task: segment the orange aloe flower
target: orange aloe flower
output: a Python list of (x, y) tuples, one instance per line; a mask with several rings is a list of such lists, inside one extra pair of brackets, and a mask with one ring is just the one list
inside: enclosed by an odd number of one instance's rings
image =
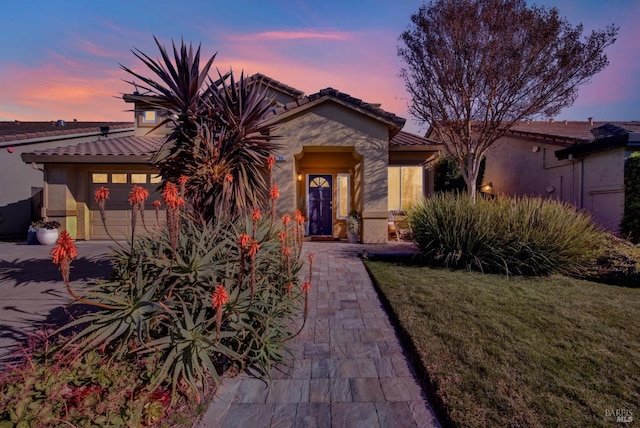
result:
[(301, 287), (303, 292), (307, 294), (311, 287), (311, 285), (310, 281), (304, 281)]
[(107, 199), (109, 199), (109, 190), (106, 186), (101, 186), (95, 190), (94, 197), (95, 201), (100, 204), (101, 203)]
[(212, 304), (214, 309), (218, 309), (227, 303), (229, 298), (228, 293), (225, 288), (223, 284), (219, 284), (215, 289), (212, 296)]
[(177, 186), (173, 183), (167, 181), (166, 183), (165, 181), (164, 188), (162, 194), (165, 203), (169, 201), (178, 197), (178, 190)]
[(283, 247), (282, 249), (282, 253), (286, 256), (290, 256), (292, 252), (291, 248), (287, 247)]
[(245, 249), (247, 248), (250, 241), (250, 236), (246, 234), (243, 233), (239, 235), (239, 241), (238, 243), (241, 249)]
[(280, 196), (279, 188), (278, 187), (276, 183), (273, 183), (273, 184), (272, 188), (270, 192), (270, 196), (271, 200), (277, 200)]
[(289, 224), (291, 220), (291, 218), (289, 214), (287, 214), (282, 218), (282, 222), (285, 226)]
[(305, 219), (304, 215), (302, 213), (298, 208), (295, 213), (294, 220), (300, 225), (304, 223)]
[(128, 201), (130, 205), (135, 206), (144, 202), (149, 196), (149, 192), (141, 186), (134, 185), (131, 190), (129, 194)]
[(77, 299), (70, 289), (69, 280), (69, 276), (71, 260), (77, 256), (77, 249), (73, 242), (72, 238), (66, 230), (61, 232), (61, 233), (56, 242), (56, 246), (52, 249), (51, 253), (53, 257), (53, 263), (59, 265), (59, 269), (67, 288), (73, 297)]
[(285, 244), (287, 236), (287, 233), (283, 231), (278, 234), (280, 235), (278, 235), (283, 246)]
[(227, 173), (225, 177), (225, 180), (230, 183), (234, 182), (233, 181), (233, 175), (229, 173)]
[(219, 336), (221, 326), (222, 316), (222, 306), (226, 304), (228, 300), (228, 294), (223, 284), (219, 284), (214, 291), (212, 297), (212, 303), (213, 307), (216, 311), (216, 331)]
[(187, 183), (188, 179), (188, 177), (184, 175), (181, 175), (178, 179), (178, 183), (181, 185), (183, 185)]
[(275, 157), (273, 156), (269, 156), (267, 162), (267, 166), (269, 171), (271, 171), (276, 161)]
[(257, 241), (254, 240), (249, 249), (248, 255), (252, 257), (256, 255), (260, 248), (260, 246)]
[(311, 252), (308, 256), (308, 260), (311, 262), (313, 262), (314, 256), (313, 252), (312, 254)]
[(287, 293), (288, 297), (290, 297), (290, 296), (291, 288), (292, 290), (294, 284), (291, 282), (290, 282), (285, 286)]
[(183, 198), (179, 197), (173, 197), (175, 198), (165, 200), (167, 207), (173, 210), (177, 210), (179, 207), (183, 207), (185, 206), (185, 202)]
[(252, 214), (252, 218), (255, 222), (256, 221), (261, 219), (261, 213), (259, 209), (253, 209)]
[(56, 242), (56, 246), (52, 249), (51, 253), (53, 257), (53, 264), (60, 264), (66, 259), (69, 261), (73, 259), (77, 256), (77, 249), (68, 231), (64, 230), (61, 233)]

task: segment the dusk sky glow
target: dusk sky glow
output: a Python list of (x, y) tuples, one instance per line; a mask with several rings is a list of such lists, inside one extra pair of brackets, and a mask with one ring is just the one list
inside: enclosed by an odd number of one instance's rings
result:
[[(72, 0), (46, 1), (4, 0), (3, 5), (4, 26), (0, 34), (0, 121), (45, 121), (61, 119), (87, 121), (132, 121), (132, 115), (120, 96), (133, 90), (123, 79), (130, 79), (118, 64), (148, 73), (130, 51), (135, 47), (154, 58), (158, 56), (154, 35), (168, 48), (172, 40), (201, 44), (204, 59), (218, 52), (213, 69), (243, 71), (249, 75), (259, 72), (310, 94), (329, 86), (371, 103), (382, 103), (382, 108), (407, 119), (406, 131), (418, 133), (422, 129), (407, 112), (408, 96), (399, 75), (402, 63), (397, 54), (398, 38), (422, 3), (418, 0), (269, 0), (259, 1), (239, 0), (227, 2), (189, 0), (180, 2), (162, 0), (150, 1), (113, 0), (102, 2)], [(580, 96), (574, 105), (560, 113), (558, 120), (585, 120), (590, 116), (599, 121), (640, 120), (640, 26), (636, 23), (640, 12), (640, 0), (538, 0), (537, 4), (556, 7), (572, 24), (583, 23), (587, 32), (613, 23), (620, 27), (618, 41), (606, 51), (611, 65), (581, 89)]]

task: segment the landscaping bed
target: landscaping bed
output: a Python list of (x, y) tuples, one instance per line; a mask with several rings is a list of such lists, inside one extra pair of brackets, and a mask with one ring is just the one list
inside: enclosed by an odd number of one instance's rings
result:
[(640, 400), (640, 322), (636, 312), (640, 306), (640, 289), (613, 286), (556, 275), (542, 278), (503, 276), (433, 268), (395, 261), (369, 260), (366, 265), (404, 335), (419, 371), (432, 391), (443, 422), (455, 426), (612, 426), (619, 416), (637, 418)]

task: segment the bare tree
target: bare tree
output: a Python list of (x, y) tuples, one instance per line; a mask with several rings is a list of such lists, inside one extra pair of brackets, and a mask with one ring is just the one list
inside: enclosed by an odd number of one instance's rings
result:
[(475, 199), (480, 162), (489, 147), (519, 120), (543, 114), (550, 118), (575, 101), (579, 87), (609, 64), (603, 50), (614, 42), (618, 29), (614, 24), (583, 38), (583, 24), (574, 27), (553, 8), (528, 7), (524, 0), (433, 0), (413, 14), (408, 29), (402, 33), (398, 54), (407, 65), (401, 72), (412, 99), (409, 112), (419, 120), (429, 124), (435, 138), (441, 141), (460, 169), (470, 195)]

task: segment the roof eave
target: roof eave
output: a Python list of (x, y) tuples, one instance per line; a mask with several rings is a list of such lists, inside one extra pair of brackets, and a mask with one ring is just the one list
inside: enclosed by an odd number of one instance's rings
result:
[(406, 119), (398, 117), (398, 121), (393, 121), (380, 115), (377, 115), (372, 112), (334, 96), (328, 95), (324, 95), (299, 105), (295, 107), (276, 114), (272, 117), (267, 119), (265, 123), (274, 125), (281, 121), (298, 114), (306, 110), (328, 101), (331, 101), (358, 112), (380, 122), (384, 123), (389, 126), (389, 139), (393, 138), (404, 126)]
[(428, 145), (405, 145), (389, 144), (389, 152), (439, 152), (444, 150), (444, 146), (440, 144)]
[(582, 156), (587, 154), (609, 150), (624, 146), (626, 146), (629, 141), (629, 134), (625, 134), (623, 135), (617, 135), (605, 138), (588, 143), (576, 145), (565, 149), (559, 150), (555, 152), (556, 158), (560, 160), (568, 159), (571, 156)]
[(24, 153), (20, 156), (25, 163), (50, 164), (151, 164), (151, 156), (114, 155), (43, 155), (31, 153)]

